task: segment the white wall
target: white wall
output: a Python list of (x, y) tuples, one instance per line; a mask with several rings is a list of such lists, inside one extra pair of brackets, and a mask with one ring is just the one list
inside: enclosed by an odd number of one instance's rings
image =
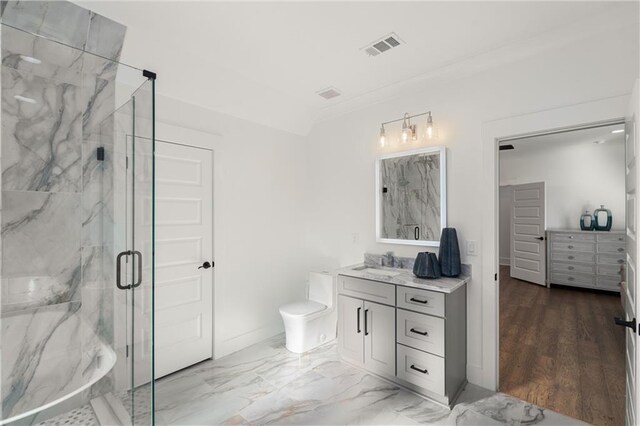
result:
[(539, 148), (530, 147), (500, 152), (500, 255), (501, 263), (510, 256), (510, 246), (509, 223), (511, 207), (509, 194), (511, 189), (507, 186), (535, 182), (545, 182), (546, 196), (546, 229), (579, 229), (579, 217), (587, 209), (591, 213), (602, 204), (613, 212), (613, 230), (623, 230), (625, 222), (625, 174), (624, 163), (625, 155), (623, 142), (621, 140), (603, 144), (586, 143)]
[[(214, 295), (215, 357), (219, 357), (284, 331), (278, 309), (281, 305), (303, 297), (305, 293), (306, 265), (301, 244), (303, 221), (302, 207), (305, 148), (302, 137), (224, 115), (190, 104), (159, 96), (156, 103), (158, 122), (219, 135), (211, 138), (211, 147), (214, 151)], [(177, 140), (162, 133), (162, 126), (158, 126), (158, 138), (189, 144), (189, 140)]]
[[(610, 32), (542, 53), (535, 57), (512, 63), (456, 81), (425, 86), (420, 91), (318, 124), (308, 138), (307, 163), (308, 174), (306, 244), (309, 248), (311, 266), (328, 267), (360, 262), (364, 251), (383, 252), (392, 250), (401, 255), (415, 255), (421, 248), (375, 243), (374, 162), (379, 154), (402, 149), (397, 146), (381, 149), (377, 146), (377, 133), (381, 122), (401, 117), (407, 111), (414, 113), (432, 109), (438, 130), (437, 140), (410, 144), (410, 148), (427, 145), (445, 145), (448, 149), (448, 197), (449, 225), (457, 228), (463, 249), (467, 240), (482, 241), (483, 157), (495, 153), (482, 151), (483, 122), (610, 97), (628, 95), (638, 73), (637, 27)], [(495, 378), (483, 373), (494, 371), (497, 360), (485, 355), (484, 344), (493, 344), (483, 333), (489, 332), (483, 326), (483, 307), (490, 292), (484, 290), (482, 280), (482, 256), (467, 256), (464, 252), (462, 261), (472, 264), (474, 278), (468, 288), (468, 377), (471, 382), (489, 387), (493, 386)], [(576, 116), (577, 125), (582, 118)], [(496, 284), (486, 283), (487, 288)]]
[(500, 186), (499, 191), (499, 249), (500, 265), (510, 265), (510, 235), (511, 213), (511, 206), (512, 188), (509, 186)]

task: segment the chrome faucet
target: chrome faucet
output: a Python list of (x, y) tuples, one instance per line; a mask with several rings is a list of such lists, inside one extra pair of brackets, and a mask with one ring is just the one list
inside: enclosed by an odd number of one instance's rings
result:
[(395, 267), (395, 257), (393, 252), (389, 251), (384, 255), (383, 256), (382, 260), (383, 266), (391, 267)]

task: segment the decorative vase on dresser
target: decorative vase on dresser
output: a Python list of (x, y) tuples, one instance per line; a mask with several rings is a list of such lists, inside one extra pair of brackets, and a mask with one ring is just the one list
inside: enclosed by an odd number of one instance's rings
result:
[(619, 292), (623, 269), (626, 261), (625, 236), (625, 231), (612, 231), (608, 232), (569, 230), (547, 230), (547, 285), (556, 284)]

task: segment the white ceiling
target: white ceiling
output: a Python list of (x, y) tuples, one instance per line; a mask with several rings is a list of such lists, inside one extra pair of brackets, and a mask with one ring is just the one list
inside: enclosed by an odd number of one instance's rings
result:
[[(314, 122), (352, 110), (397, 94), (405, 85), (452, 74), (454, 70), (477, 69), (484, 59), (486, 67), (496, 63), (496, 52), (503, 56), (521, 56), (524, 48), (531, 48), (531, 40), (538, 38), (552, 47), (563, 40), (584, 36), (585, 29), (606, 31), (608, 21), (638, 20), (638, 4), (633, 2), (361, 2), (237, 2), (133, 1), (77, 1), (81, 5), (126, 25), (128, 30), (122, 61), (131, 65), (148, 68), (158, 72), (158, 93), (235, 116), (300, 134), (308, 132)], [(368, 57), (359, 49), (390, 32), (396, 32), (407, 44), (375, 57)], [(321, 99), (315, 92), (332, 85), (342, 91), (342, 96), (329, 100)]]
[(619, 133), (612, 133), (612, 131), (625, 129), (623, 124), (613, 125), (553, 134), (522, 138), (517, 140), (501, 142), (500, 145), (513, 145), (515, 150), (505, 150), (500, 152), (501, 155), (508, 155), (517, 152), (528, 152), (538, 150), (546, 150), (557, 147), (563, 147), (581, 144), (593, 144), (597, 141), (604, 144), (620, 144), (624, 142), (625, 137), (623, 132)]

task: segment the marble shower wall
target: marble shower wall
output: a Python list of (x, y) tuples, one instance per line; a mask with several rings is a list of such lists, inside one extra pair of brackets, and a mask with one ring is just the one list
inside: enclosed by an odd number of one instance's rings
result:
[[(37, 318), (33, 313), (45, 307), (78, 311), (84, 320), (80, 338), (67, 334), (74, 341), (54, 343), (70, 348), (69, 357), (91, 354), (97, 345), (88, 336), (98, 336), (110, 346), (113, 340), (113, 160), (113, 113), (115, 109), (115, 79), (126, 30), (124, 26), (69, 2), (59, 1), (1, 1), (1, 34), (2, 60), (1, 74), (1, 240), (1, 316)], [(2, 357), (2, 389), (10, 389), (10, 382), (22, 380)], [(2, 350), (20, 352), (19, 341), (8, 342), (4, 337), (7, 333), (3, 321)], [(39, 336), (42, 342), (28, 342), (29, 346), (45, 350), (56, 329), (48, 335)], [(105, 148), (105, 161), (97, 161), (97, 147)], [(38, 363), (38, 354), (28, 354), (34, 362)], [(8, 397), (4, 391), (2, 398), (5, 403)]]
[(383, 238), (402, 239), (414, 240), (416, 226), (419, 230), (419, 240), (439, 240), (441, 228), (440, 203), (440, 153), (435, 153), (411, 155), (381, 160), (380, 164), (381, 184), (383, 193), (381, 194), (382, 206), (381, 234)]

